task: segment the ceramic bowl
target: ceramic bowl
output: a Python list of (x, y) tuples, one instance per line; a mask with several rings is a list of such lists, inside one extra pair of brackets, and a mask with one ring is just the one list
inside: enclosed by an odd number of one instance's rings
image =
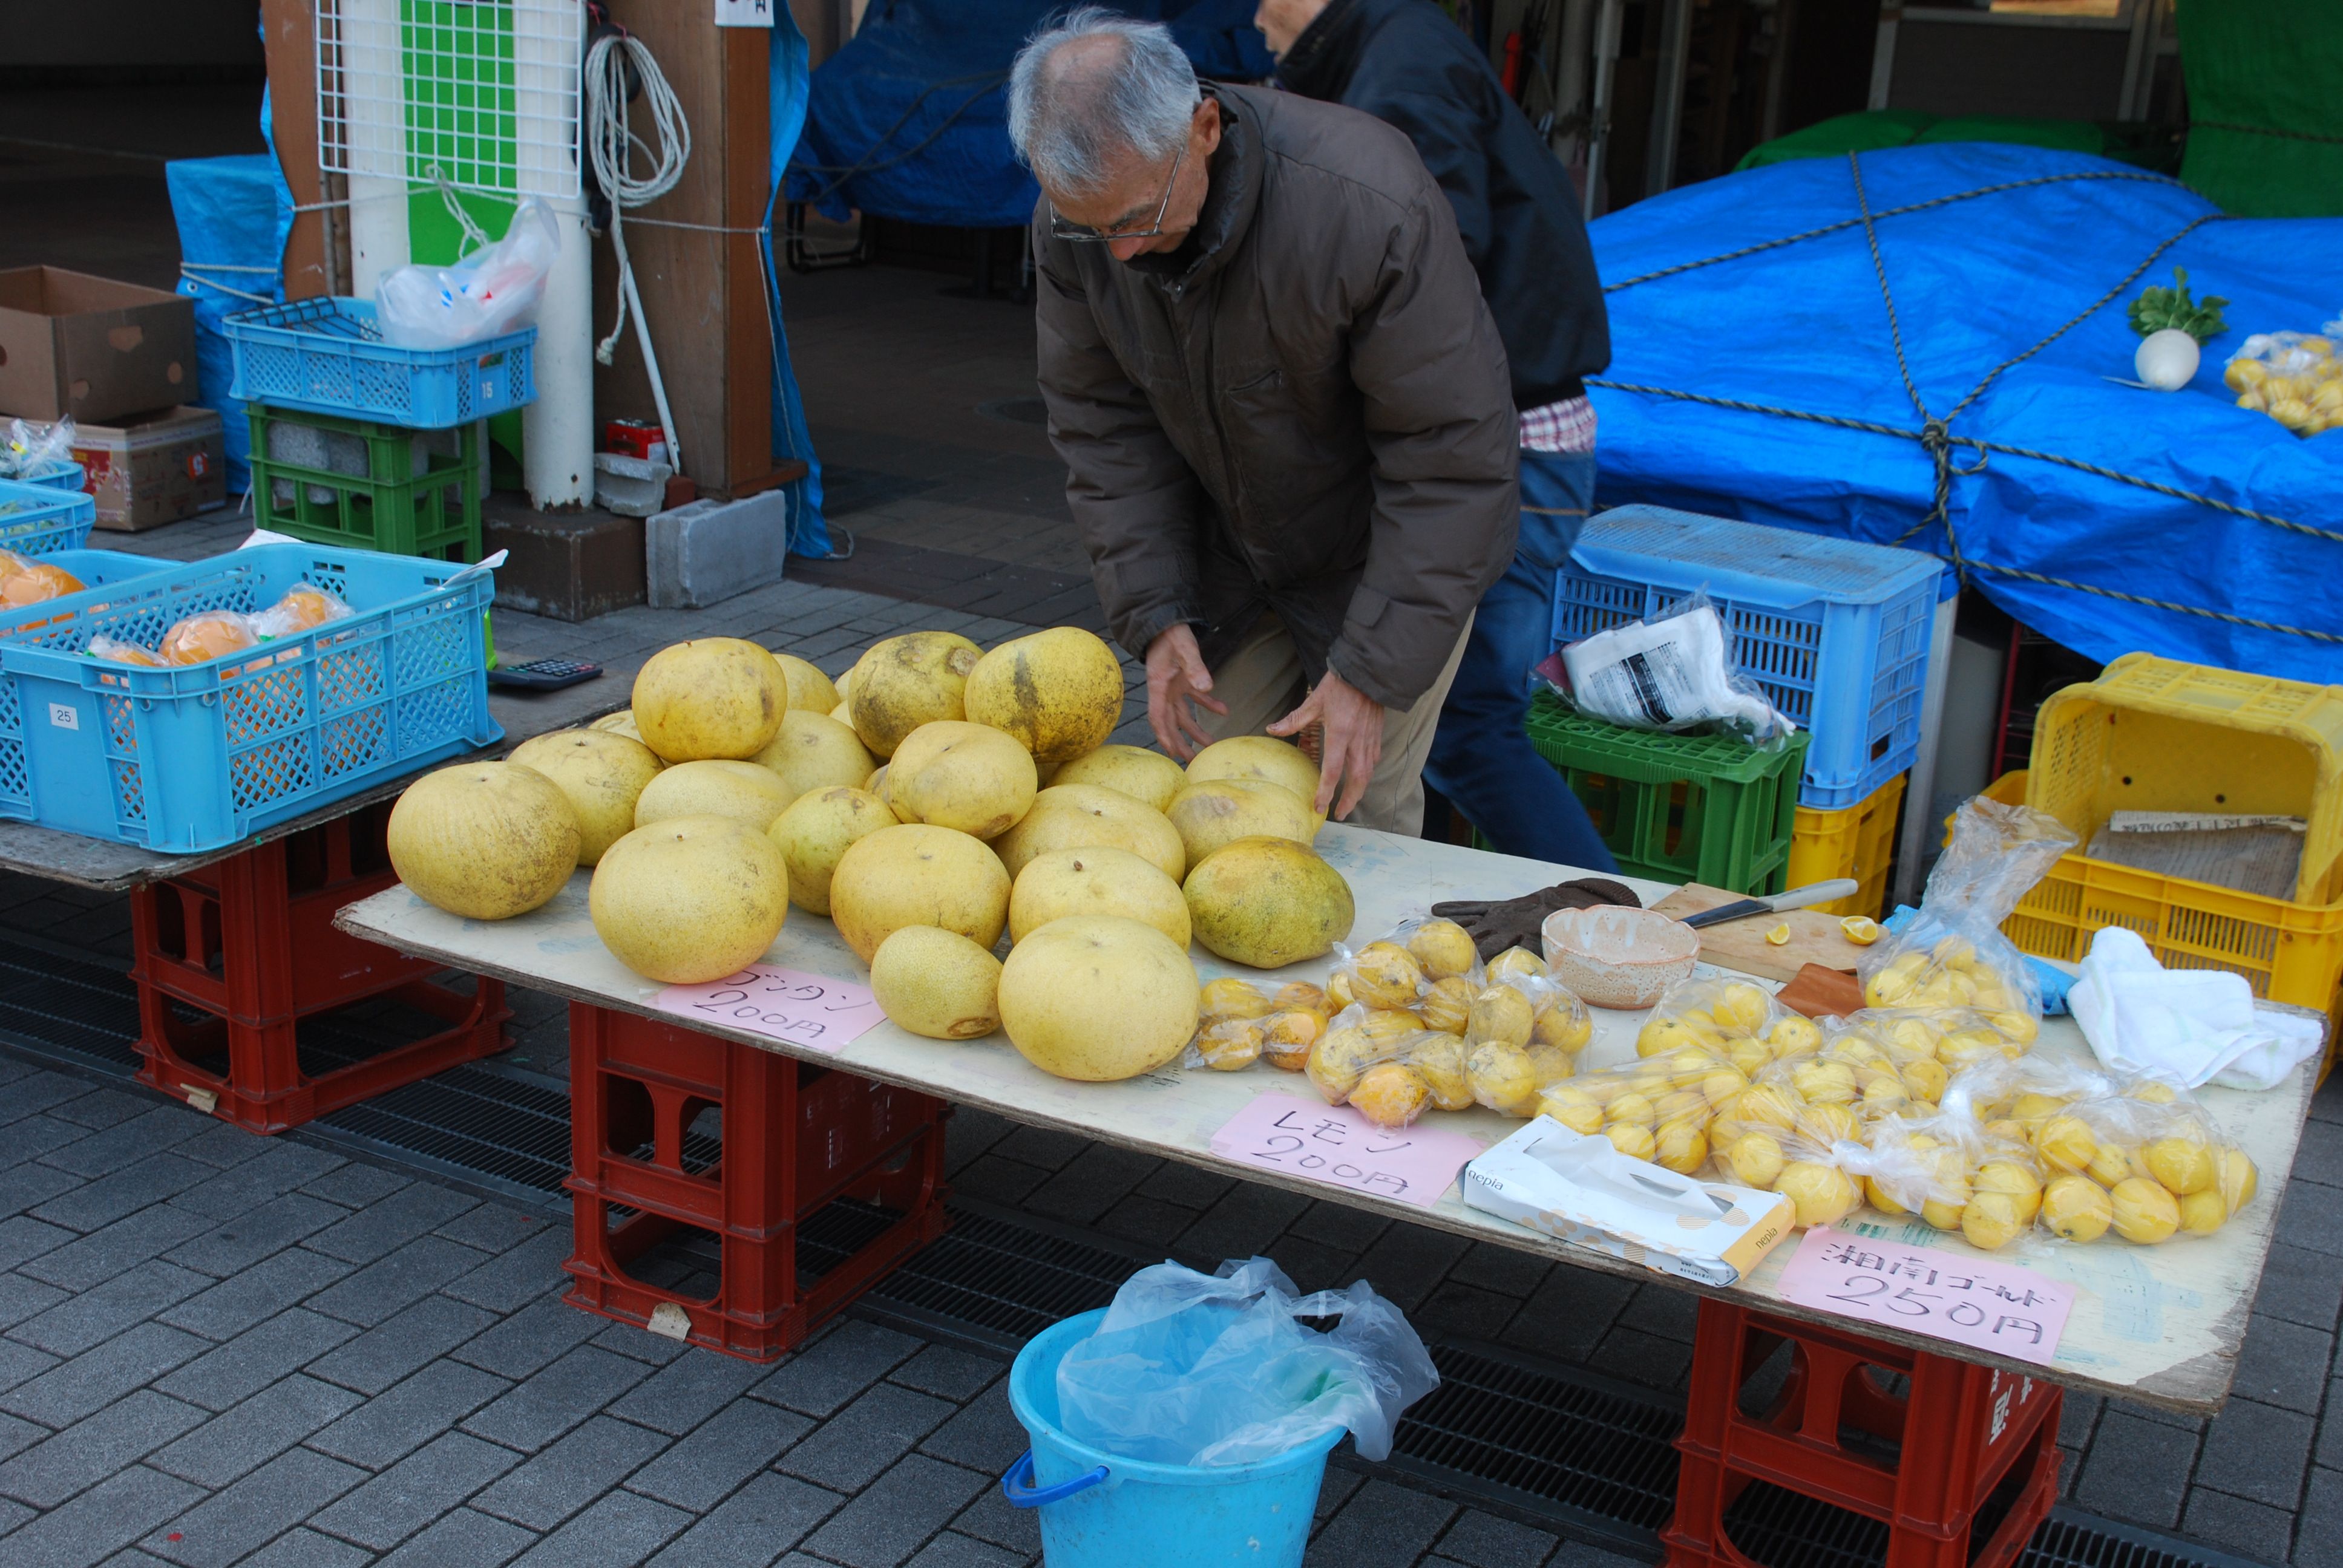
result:
[(1544, 951), (1552, 975), (1589, 1004), (1619, 1010), (1652, 1007), (1668, 987), (1689, 977), (1700, 953), (1700, 933), (1675, 919), (1642, 909), (1608, 905), (1558, 911), (1547, 918), (1541, 930)]

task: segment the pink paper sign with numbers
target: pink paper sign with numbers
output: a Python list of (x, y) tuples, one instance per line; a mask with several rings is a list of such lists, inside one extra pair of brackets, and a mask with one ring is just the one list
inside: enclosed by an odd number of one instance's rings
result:
[(1467, 1135), (1427, 1128), (1423, 1121), (1398, 1131), (1378, 1127), (1353, 1108), (1278, 1093), (1260, 1093), (1214, 1134), (1210, 1146), (1216, 1154), (1266, 1170), (1429, 1208), (1435, 1204), (1464, 1164), (1483, 1152), (1483, 1144)]
[(1779, 1288), (1784, 1298), (1795, 1304), (1881, 1326), (1936, 1337), (2007, 1357), (2048, 1365), (2074, 1302), (2074, 1286), (2016, 1265), (1986, 1258), (1818, 1229), (1808, 1230), (1783, 1272)]
[(884, 1020), (884, 1014), (869, 988), (761, 962), (716, 982), (668, 987), (653, 999), (653, 1006), (692, 1022), (749, 1031), (804, 1048), (834, 1054)]

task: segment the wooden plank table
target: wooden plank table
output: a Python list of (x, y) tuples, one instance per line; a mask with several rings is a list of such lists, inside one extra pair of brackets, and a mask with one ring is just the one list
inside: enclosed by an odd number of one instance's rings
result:
[[(2003, 1361), (1945, 1342), (1862, 1326), (1865, 1334), (2189, 1414), (2215, 1414), (2227, 1393), (2312, 1087), (2310, 1068), (2261, 1095), (2207, 1090), (2204, 1103), (2262, 1171), (2258, 1199), (2216, 1235), (2141, 1249), (2117, 1241), (2019, 1251), (2014, 1260), (2077, 1286), (2077, 1302), (2052, 1367)], [(1264, 1068), (1230, 1074), (1167, 1069), (1117, 1084), (1081, 1084), (1033, 1069), (1001, 1035), (960, 1044), (927, 1040), (884, 1023), (833, 1055), (780, 1044), (765, 1037), (693, 1020), (701, 1032), (912, 1088), (1011, 1118), (1406, 1219), (1588, 1269), (1698, 1291), (1692, 1283), (1528, 1231), (1463, 1204), (1454, 1186), (1431, 1209), (1280, 1175), (1213, 1154), (1211, 1138), (1255, 1093), (1310, 1094), (1304, 1080)], [(341, 929), (407, 953), (595, 1005), (682, 1024), (650, 1003), (660, 989), (620, 966), (594, 934), (587, 910), (588, 875), (582, 872), (548, 906), (508, 922), (472, 922), (433, 909), (399, 886), (343, 910)], [(1358, 898), (1354, 939), (1369, 940), (1440, 899), (1507, 897), (1571, 874), (1552, 866), (1331, 824), (1316, 846), (1346, 876)], [(862, 983), (868, 973), (827, 920), (795, 910), (768, 960), (804, 971)], [(1792, 1247), (1785, 1245), (1748, 1282), (1715, 1295), (1789, 1318), (1847, 1327), (1847, 1321), (1788, 1304), (1778, 1281)], [(1584, 1062), (1601, 1067), (1628, 1060), (1644, 1014), (1594, 1010), (1597, 1029)], [(1433, 1115), (1436, 1124), (1493, 1144), (1521, 1124), (1481, 1110)], [(1269, 981), (1325, 978), (1325, 960), (1265, 974), (1228, 965), (1198, 950), (1199, 971)], [(1919, 1223), (1867, 1218), (1881, 1234), (1962, 1252), (1966, 1243)], [(2047, 1020), (2038, 1050), (2088, 1052), (2071, 1021)], [(1668, 891), (1664, 884), (1634, 883), (1647, 901)]]

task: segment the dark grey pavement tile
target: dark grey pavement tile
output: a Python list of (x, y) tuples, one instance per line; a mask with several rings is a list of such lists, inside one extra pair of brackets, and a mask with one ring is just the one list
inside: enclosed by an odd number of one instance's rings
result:
[(513, 1312), (567, 1282), (563, 1267), (572, 1252), (573, 1240), (568, 1227), (542, 1229), (442, 1288), (445, 1294), (500, 1312)]
[(2293, 1561), (2298, 1568), (2337, 1568), (2343, 1563), (2343, 1471), (2321, 1467), (2311, 1471), (2298, 1523)]
[[(44, 1070), (18, 1079), (10, 1085), (8, 1094), (0, 1097), (0, 1125), (52, 1111), (73, 1101), (103, 1092), (87, 1081), (68, 1074)], [(116, 1095), (126, 1091), (114, 1091)]]
[(922, 1452), (991, 1475), (1001, 1475), (1031, 1442), (1011, 1408), (1004, 1381), (989, 1388), (920, 1443)]
[(627, 1484), (632, 1489), (695, 1513), (706, 1512), (748, 1477), (770, 1465), (814, 1426), (810, 1419), (756, 1401), (739, 1400), (718, 1412), (704, 1424), (635, 1473)]
[(544, 1540), (518, 1561), (527, 1568), (634, 1568), (693, 1523), (689, 1515), (632, 1493), (614, 1493)]
[(1135, 1193), (1124, 1198), (1097, 1221), (1097, 1228), (1105, 1234), (1168, 1252), (1180, 1236), (1195, 1222), (1196, 1212), (1162, 1201)]
[(168, 1261), (221, 1279), (231, 1276), (339, 1221), (347, 1211), (321, 1200), (297, 1193), (285, 1193), (235, 1216), (164, 1254)]
[(432, 1294), (317, 1361), (309, 1370), (316, 1374), (367, 1394), (377, 1394), (474, 1337), (495, 1322), (493, 1315), (480, 1309)]
[(521, 1462), (519, 1454), (458, 1432), (448, 1432), (360, 1486), (310, 1519), (312, 1526), (379, 1552), (387, 1551), (445, 1514)]
[(158, 1203), (126, 1217), (24, 1264), (21, 1271), (68, 1291), (85, 1291), (165, 1252), (210, 1225), (203, 1217)]
[(450, 1514), (380, 1561), (379, 1568), (498, 1568), (537, 1542), (534, 1533), (466, 1508)]
[(1558, 1539), (1551, 1533), (1469, 1508), (1441, 1536), (1437, 1550), (1443, 1556), (1473, 1568), (1539, 1568), (1553, 1553)]
[(35, 1423), (7, 1416), (0, 1416), (0, 1461), (5, 1461), (35, 1444), (46, 1440), (51, 1434), (48, 1430)]
[(443, 1360), (428, 1362), (411, 1376), (360, 1405), (308, 1439), (311, 1447), (373, 1470), (393, 1463), (510, 1388), (508, 1381), (456, 1362)]
[(5, 1539), (9, 1560), (44, 1568), (84, 1568), (96, 1564), (199, 1501), (203, 1492), (183, 1482), (141, 1465), (116, 1473), (60, 1507), (18, 1528)]
[(1178, 1252), (1210, 1271), (1224, 1260), (1247, 1258), (1262, 1253), (1309, 1207), (1310, 1200), (1290, 1192), (1244, 1182), (1212, 1206), (1179, 1241)]
[(0, 1493), (42, 1510), (55, 1508), (71, 1497), (131, 1464), (206, 1420), (206, 1412), (148, 1390), (139, 1390), (0, 1464)]
[(43, 1162), (87, 1179), (112, 1174), (196, 1135), (204, 1129), (206, 1119), (182, 1106), (159, 1104), (156, 1108), (42, 1155)]
[(204, 1352), (209, 1345), (193, 1335), (151, 1322), (136, 1326), (111, 1341), (53, 1366), (0, 1395), (0, 1410), (59, 1429), (93, 1413)]
[[(215, 1120), (198, 1133), (176, 1146), (178, 1152), (225, 1170), (267, 1154), (277, 1148), (287, 1146), (280, 1140), (258, 1137), (228, 1122)], [(337, 1164), (339, 1157), (325, 1156)]]
[(296, 1248), (277, 1253), (243, 1270), (161, 1315), (158, 1321), (223, 1342), (299, 1302), (353, 1271), (347, 1264)]
[(352, 1410), (359, 1397), (347, 1391), (307, 1376), (294, 1376), (270, 1386), (217, 1416), (157, 1454), (148, 1462), (184, 1479), (212, 1488), (227, 1485)]
[[(26, 1117), (5, 1127), (12, 1153), (24, 1160), (33, 1160), (55, 1150), (63, 1149), (90, 1135), (87, 1130), (49, 1115)], [(52, 1175), (64, 1178), (62, 1187), (76, 1186), (83, 1178), (52, 1169)]]
[(2298, 1505), (2318, 1424), (2310, 1416), (2233, 1397), (2206, 1429), (2193, 1483), (2291, 1512)]
[(887, 1380), (963, 1404), (1008, 1371), (1008, 1362), (945, 1345), (930, 1345), (888, 1374)]
[(958, 1412), (950, 1402), (887, 1382), (876, 1385), (796, 1444), (779, 1463), (779, 1469), (835, 1491), (857, 1492), (914, 1447), (921, 1438)]
[(804, 1543), (809, 1552), (852, 1568), (897, 1568), (990, 1483), (986, 1476), (914, 1454), (900, 1461), (818, 1529)]
[(1120, 1200), (1132, 1192), (1160, 1161), (1159, 1158), (1095, 1142), (1028, 1194), (1022, 1205), (1027, 1211), (1076, 1224), (1091, 1224)]
[(1024, 1568), (1030, 1555), (1008, 1551), (949, 1531), (932, 1539), (910, 1560), (909, 1568)]
[(0, 1271), (8, 1270), (75, 1239), (77, 1233), (62, 1226), (49, 1224), (23, 1214), (0, 1221)]
[(208, 1278), (153, 1259), (19, 1323), (10, 1331), (12, 1337), (63, 1357), (77, 1354), (201, 1291), (210, 1283)]
[(2113, 1517), (2169, 1529), (2177, 1524), (2198, 1442), (2195, 1432), (2143, 1419), (2129, 1410), (2111, 1407), (2104, 1413), (2074, 1493), (2080, 1505)]
[(632, 1324), (614, 1322), (608, 1323), (588, 1342), (598, 1347), (627, 1355), (656, 1366), (665, 1366), (677, 1360), (695, 1353), (695, 1349), (686, 1342), (680, 1342)]
[(641, 1362), (588, 1347), (580, 1346), (463, 1422), (463, 1430), (532, 1454), (578, 1424), (650, 1373)]
[(598, 1416), (539, 1452), (481, 1493), (473, 1505), (481, 1511), (539, 1531), (550, 1529), (618, 1484), (667, 1445), (668, 1440), (659, 1433), (605, 1416)]
[[(1519, 1299), (1462, 1284), (1451, 1280), (1442, 1283), (1409, 1314), (1410, 1321), (1423, 1335), (1494, 1342), (1523, 1305)], [(1332, 1280), (1315, 1287), (1296, 1278), (1302, 1289), (1331, 1288)]]
[(2231, 1389), (2237, 1396), (2313, 1415), (2318, 1412), (2328, 1377), (2334, 1342), (2333, 1334), (2256, 1312), (2251, 1318)]
[(1692, 1348), (1682, 1342), (1617, 1325), (1604, 1338), (1593, 1361), (1607, 1373), (1664, 1391), (1679, 1387), (1688, 1372)]
[(162, 1392), (217, 1412), (226, 1410), (344, 1343), (357, 1332), (347, 1324), (296, 1307), (266, 1321), (184, 1366), (157, 1383)]
[(1393, 1221), (1380, 1214), (1326, 1201), (1315, 1201), (1289, 1227), (1290, 1233), (1334, 1250), (1353, 1254), (1363, 1252)]
[(779, 1553), (787, 1551), (846, 1502), (844, 1498), (789, 1476), (762, 1475), (706, 1515), (651, 1561), (651, 1568), (766, 1568)]
[(366, 1328), (379, 1324), (407, 1306), (477, 1267), (485, 1259), (483, 1252), (438, 1237), (425, 1234), (409, 1241), (309, 1299), (311, 1308)]
[(306, 1146), (270, 1140), (266, 1153), (216, 1174), (172, 1199), (174, 1204), (223, 1221), (241, 1216), (340, 1166), (340, 1158)]
[(0, 1331), (33, 1318), (73, 1299), (68, 1292), (19, 1274), (0, 1274)]
[(492, 1254), (501, 1254), (550, 1231), (568, 1237), (570, 1226), (548, 1215), (495, 1202), (484, 1202), (478, 1207), (434, 1227), (437, 1233)]
[(61, 1093), (38, 1108), (92, 1131), (108, 1129), (156, 1111), (160, 1103), (153, 1094), (124, 1088), (95, 1087), (83, 1083), (81, 1093)]
[(2200, 1485), (2192, 1487), (2181, 1525), (2182, 1533), (2234, 1555), (2262, 1563), (2286, 1563), (2291, 1552), (2295, 1523), (2293, 1511), (2229, 1495)]
[(363, 1208), (413, 1183), (413, 1178), (353, 1160), (302, 1185), (300, 1191), (353, 1209)]
[(752, 1396), (818, 1417), (827, 1417), (848, 1403), (864, 1389), (923, 1347), (918, 1339), (851, 1318), (784, 1363), (751, 1391)]
[(360, 1547), (331, 1538), (305, 1528), (289, 1532), (244, 1561), (238, 1568), (361, 1568), (374, 1560), (371, 1553)]
[(1358, 1490), (1318, 1533), (1304, 1559), (1309, 1568), (1409, 1568), (1439, 1535), (1457, 1512), (1455, 1505), (1435, 1497), (1373, 1479)]
[(1554, 1265), (1547, 1259), (1489, 1242), (1473, 1242), (1450, 1271), (1448, 1280), (1523, 1300), (1532, 1295)]
[(610, 1406), (610, 1413), (675, 1436), (683, 1435), (768, 1375), (768, 1368), (732, 1356), (703, 1353), (688, 1355), (675, 1361)]
[[(0, 1174), (0, 1217), (15, 1216), (81, 1185), (83, 1180), (66, 1172), (37, 1164), (18, 1164)], [(15, 1141), (22, 1131), (21, 1127), (7, 1132), (12, 1158), (29, 1159), (33, 1151), (17, 1148)]]
[(387, 1257), (439, 1225), (478, 1206), (479, 1200), (430, 1183), (417, 1182), (367, 1204), (353, 1215), (317, 1235), (308, 1243), (313, 1250), (360, 1265)]
[(59, 1364), (58, 1358), (5, 1340), (0, 1340), (0, 1392), (11, 1389)]
[(367, 1480), (366, 1472), (303, 1449), (293, 1449), (169, 1522), (167, 1528), (152, 1532), (140, 1543), (143, 1550), (190, 1568), (226, 1568)]
[(456, 1357), (504, 1377), (518, 1379), (531, 1375), (578, 1345), (598, 1337), (610, 1325), (608, 1321), (568, 1304), (558, 1295), (548, 1294), (465, 1343)]
[(972, 1503), (951, 1522), (953, 1531), (1029, 1557), (1040, 1554), (1041, 1547), (1037, 1510), (1014, 1507), (1006, 1499), (996, 1483), (981, 1490)]
[(1584, 1543), (1564, 1538), (1547, 1568), (1637, 1568), (1640, 1561)]
[(166, 1151), (141, 1161), (67, 1191), (31, 1211), (33, 1217), (84, 1232), (96, 1230), (154, 1203), (160, 1202), (218, 1174), (211, 1167)]

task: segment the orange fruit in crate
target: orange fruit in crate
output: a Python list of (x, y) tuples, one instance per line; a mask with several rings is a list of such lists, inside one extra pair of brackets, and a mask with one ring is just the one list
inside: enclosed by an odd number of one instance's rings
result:
[(255, 647), (257, 640), (244, 617), (232, 612), (212, 612), (186, 618), (171, 628), (164, 638), (160, 651), (165, 663), (186, 667), (238, 653)]
[(96, 657), (114, 662), (149, 668), (165, 668), (165, 660), (150, 650), (135, 644), (125, 642), (115, 642), (102, 651), (94, 646), (90, 650)]
[(278, 625), (277, 636), (288, 636), (314, 628), (334, 618), (339, 602), (321, 589), (307, 584), (290, 588), (272, 608), (272, 618)]
[(12, 608), (44, 601), (82, 590), (85, 585), (72, 574), (54, 565), (31, 560), (0, 579), (0, 601)]

